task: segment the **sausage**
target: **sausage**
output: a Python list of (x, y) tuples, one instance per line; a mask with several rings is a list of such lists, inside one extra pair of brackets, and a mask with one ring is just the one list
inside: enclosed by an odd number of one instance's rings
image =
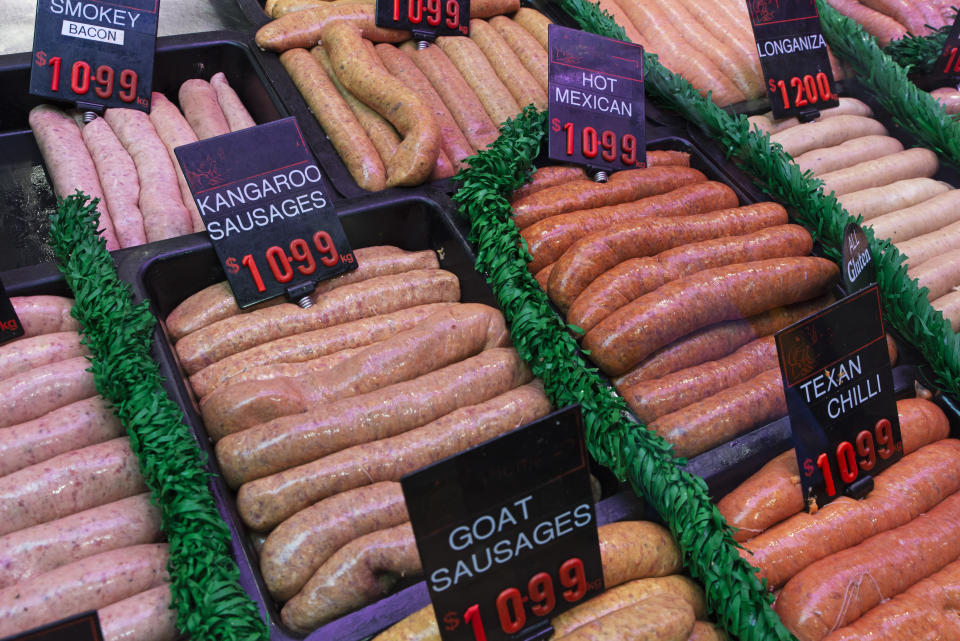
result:
[(164, 584), (104, 607), (97, 612), (104, 641), (175, 641), (180, 637), (176, 625), (176, 611), (171, 608), (171, 597), (169, 585)]
[(106, 109), (105, 118), (135, 163), (140, 187), (139, 205), (143, 217), (146, 240), (150, 242), (192, 233), (194, 227), (190, 212), (184, 205), (172, 161), (150, 120), (146, 114), (137, 109)]
[[(372, 0), (277, 0), (273, 6), (273, 11), (267, 13), (274, 18), (278, 18), (288, 13), (305, 9), (320, 7), (327, 5), (332, 6), (341, 6), (353, 4), (370, 4)], [(268, 7), (272, 0), (267, 0)]]
[(907, 35), (907, 28), (892, 17), (866, 6), (858, 0), (827, 0), (828, 4), (842, 14), (855, 20), (871, 35), (877, 38), (879, 46), (885, 48), (891, 42)]
[[(956, 212), (960, 201), (960, 191), (954, 189), (934, 197), (920, 204), (900, 210), (888, 213), (873, 219), (864, 224), (871, 227), (876, 238), (889, 240), (895, 244), (925, 234), (934, 232), (960, 220), (960, 213)], [(931, 300), (936, 296), (930, 295)]]
[(842, 496), (812, 514), (801, 511), (746, 542), (746, 550), (740, 554), (761, 571), (759, 576), (767, 578), (770, 587), (780, 587), (801, 571), (819, 560), (856, 545), (874, 535), (901, 526), (927, 511), (960, 489), (960, 472), (956, 465), (960, 442), (953, 439), (944, 439), (921, 448), (874, 477), (875, 489), (860, 502)]
[(913, 36), (928, 36), (932, 31), (925, 25), (932, 20), (923, 2), (914, 3), (907, 0), (862, 0), (862, 4), (874, 10), (889, 16), (904, 26)]
[(5, 427), (29, 421), (61, 407), (94, 396), (97, 392), (92, 372), (86, 371), (90, 364), (87, 357), (80, 356), (41, 366), (6, 379), (0, 391), (0, 427)]
[(431, 603), (398, 622), (376, 636), (373, 641), (437, 641), (441, 638), (434, 609)]
[(549, 278), (555, 264), (556, 263), (551, 263), (539, 271), (535, 275), (535, 279), (540, 287), (545, 291), (547, 290)]
[(665, 377), (641, 382), (634, 386), (621, 390), (622, 395), (636, 415), (643, 421), (648, 424), (660, 418), (694, 404), (735, 385), (741, 384), (766, 371), (778, 367), (776, 345), (771, 335), (750, 342), (724, 358), (675, 372)]
[(511, 203), (519, 201), (526, 197), (549, 187), (587, 178), (585, 170), (581, 167), (562, 165), (539, 167), (530, 175), (529, 182), (514, 191), (510, 198)]
[(913, 178), (933, 176), (939, 168), (939, 162), (935, 153), (927, 149), (917, 147), (898, 152), (872, 160), (868, 160), (852, 166), (823, 174), (818, 176), (824, 183), (823, 192), (827, 194), (832, 192), (838, 196), (869, 188), (877, 187), (901, 180)]
[(548, 48), (548, 27), (551, 22), (545, 15), (534, 9), (526, 7), (521, 7), (513, 14), (512, 19), (531, 34), (546, 51)]
[(700, 269), (767, 258), (809, 255), (813, 242), (809, 232), (797, 225), (785, 225), (766, 228), (740, 236), (723, 237), (682, 245), (653, 256), (628, 259), (600, 275), (579, 294), (568, 307), (567, 322), (588, 331), (608, 315), (637, 298), (676, 278), (688, 275)]
[[(308, 361), (289, 363), (278, 363), (249, 368), (231, 378), (228, 385), (232, 394), (242, 388), (244, 383), (254, 382), (259, 383), (264, 381), (275, 382), (285, 379), (304, 377), (312, 377), (321, 380), (326, 376), (335, 374), (337, 368), (363, 350), (363, 347), (345, 349)], [(217, 435), (212, 423), (207, 423), (208, 433), (215, 441), (224, 434)], [(209, 400), (208, 396), (201, 399), (201, 408)], [(293, 381), (294, 389), (299, 389), (301, 382)], [(213, 396), (222, 398), (222, 394), (213, 393)], [(243, 402), (244, 398), (240, 396), (237, 400)], [(370, 345), (381, 343), (383, 341), (376, 341)], [(310, 394), (309, 390), (305, 393)]]
[(440, 130), (442, 151), (446, 154), (457, 172), (466, 166), (463, 161), (476, 150), (470, 145), (453, 116), (429, 80), (413, 61), (407, 53), (389, 44), (383, 43), (376, 45), (375, 50), (388, 71), (409, 87), (432, 112)]
[(479, 0), (470, 3), (470, 14), (472, 18), (489, 18), (498, 15), (513, 13), (520, 9), (520, 0)]
[[(694, 0), (681, 0), (680, 4), (686, 10), (686, 14), (696, 22), (700, 22), (714, 40), (720, 40), (729, 50), (727, 60), (729, 64), (729, 57), (734, 56), (739, 65), (735, 73), (740, 76), (742, 82), (750, 83), (759, 92), (753, 94), (754, 98), (765, 93), (764, 78), (760, 62), (758, 50), (750, 40), (750, 30), (748, 25), (743, 25), (723, 1), (714, 3), (710, 10), (706, 10)], [(695, 39), (698, 34), (691, 34)]]
[(565, 252), (579, 240), (591, 233), (652, 217), (685, 216), (710, 212), (720, 209), (737, 206), (738, 200), (733, 190), (720, 182), (709, 181), (683, 185), (665, 193), (643, 197), (635, 201), (554, 215), (533, 224), (523, 229), (521, 235), (527, 243), (534, 260), (527, 267), (533, 272), (545, 265), (559, 260)]
[(617, 610), (655, 595), (665, 595), (674, 600), (683, 602), (690, 606), (696, 619), (703, 618), (707, 615), (705, 599), (702, 588), (686, 576), (672, 575), (667, 577), (638, 579), (633, 580), (610, 589), (554, 617), (551, 621), (555, 637), (561, 637), (593, 620)]
[(167, 573), (168, 549), (167, 544), (143, 544), (110, 551), (83, 559), (12, 586), (0, 590), (0, 634), (5, 637), (41, 626), (85, 611), (104, 607), (169, 581)]
[(525, 29), (512, 20), (504, 16), (494, 16), (489, 19), (489, 23), (499, 34), (514, 52), (524, 66), (545, 93), (548, 89), (548, 61), (546, 49)]
[(686, 641), (729, 641), (729, 638), (725, 632), (717, 627), (713, 624), (702, 621), (696, 621), (690, 635)]
[(100, 395), (66, 405), (30, 421), (8, 427), (0, 431), (0, 477), (26, 467), (31, 466), (63, 453), (119, 437), (125, 434), (124, 428), (105, 400)]
[[(532, 374), (513, 349), (497, 348), (419, 378), (330, 404), (321, 410), (296, 417), (283, 418), (224, 438), (216, 446), (217, 456), (228, 483), (235, 487), (248, 480), (238, 492), (238, 509), (245, 522), (254, 529), (265, 530), (318, 499), (315, 471), (324, 467), (317, 459), (351, 446), (395, 435), (433, 421), (458, 408), (483, 402), (529, 381)], [(397, 408), (391, 414), (385, 408)]]
[(474, 42), (486, 58), (499, 78), (521, 108), (531, 104), (540, 110), (546, 109), (548, 104), (546, 92), (522, 63), (518, 56), (499, 32), (485, 20), (475, 18), (470, 20), (469, 38)]
[(151, 504), (149, 494), (145, 493), (84, 511), (56, 520), (26, 528), (0, 537), (0, 589), (30, 579), (35, 576), (92, 555), (133, 545), (157, 542), (163, 537), (159, 510)]
[(255, 368), (282, 363), (298, 363), (314, 360), (384, 340), (398, 332), (411, 328), (432, 314), (456, 303), (436, 303), (413, 307), (395, 312), (349, 322), (322, 329), (275, 340), (228, 357), (201, 370), (189, 378), (196, 395), (203, 397), (230, 380)]
[(380, 481), (398, 481), (405, 475), (441, 459), (487, 441), (543, 416), (551, 411), (551, 406), (539, 383), (532, 383), (508, 391), (482, 403), (462, 407), (423, 426), (392, 437), (354, 446), (326, 456), (313, 463), (310, 470), (314, 480), (311, 490), (313, 496), (322, 498)]
[(598, 0), (599, 8), (609, 14), (619, 26), (623, 28), (627, 41), (641, 45), (646, 49), (650, 49), (649, 45), (646, 40), (633, 24), (630, 19), (615, 0)]
[(437, 269), (429, 269), (382, 276), (338, 288), (330, 292), (306, 311), (292, 304), (282, 304), (221, 320), (182, 338), (176, 345), (177, 353), (185, 370), (190, 374), (226, 357), (279, 338), (425, 304), (439, 302), (456, 302), (459, 298), (459, 281), (453, 273)]
[(885, 186), (867, 189), (846, 194), (838, 198), (838, 202), (850, 213), (855, 216), (861, 215), (866, 221), (884, 214), (906, 208), (921, 203), (954, 188), (948, 184), (928, 178), (915, 178), (896, 182)]
[(179, 103), (185, 118), (199, 139), (202, 140), (229, 133), (231, 129), (219, 104), (217, 93), (208, 81), (197, 78), (193, 78), (184, 82), (180, 87), (178, 94)]
[[(621, 308), (596, 325), (583, 339), (584, 348), (590, 350), (592, 359), (609, 375), (620, 375), (658, 349), (691, 332), (721, 321), (742, 319), (776, 307), (811, 299), (825, 291), (839, 275), (839, 268), (829, 260), (812, 257), (791, 257), (761, 260), (743, 264), (707, 269), (669, 283)], [(551, 284), (557, 273), (556, 268), (551, 276)]]
[(803, 171), (809, 170), (818, 175), (851, 167), (865, 161), (874, 160), (903, 150), (903, 144), (895, 138), (888, 136), (880, 136), (872, 135), (848, 140), (836, 146), (816, 149), (797, 156), (794, 160)]
[(45, 295), (36, 295), (32, 296), (11, 296), (10, 300), (13, 307), (24, 331), (24, 335), (18, 342), (30, 337), (66, 331), (79, 331), (80, 327), (79, 322), (70, 315), (75, 300), (66, 297)]
[[(416, 269), (439, 269), (436, 253), (431, 250), (419, 251), (407, 251), (391, 246), (373, 246), (353, 249), (357, 268), (333, 278), (318, 282), (310, 297), (315, 304), (326, 293), (344, 285), (360, 282), (378, 276), (400, 273)], [(167, 329), (173, 339), (178, 340), (186, 335), (222, 319), (242, 313), (227, 282), (221, 281), (190, 296), (176, 307), (166, 318)], [(280, 303), (280, 299), (274, 299), (269, 306)]]
[(786, 153), (795, 157), (815, 149), (835, 146), (847, 140), (869, 135), (887, 135), (887, 130), (879, 121), (864, 116), (844, 114), (825, 119), (796, 126), (770, 136), (770, 142), (780, 144)]
[(205, 230), (205, 225), (199, 211), (174, 150), (177, 147), (197, 142), (197, 136), (178, 108), (161, 93), (153, 91), (149, 117), (158, 135), (166, 148), (175, 171), (182, 200), (184, 205), (191, 214), (192, 232), (200, 232)]
[(787, 411), (779, 366), (762, 372), (756, 376), (669, 414), (659, 417), (648, 426), (674, 446), (674, 455), (680, 457), (691, 457), (706, 451), (758, 426), (786, 415)]
[(143, 218), (138, 205), (140, 191), (135, 164), (106, 121), (98, 117), (83, 126), (82, 136), (95, 166), (103, 192), (110, 209), (110, 215), (119, 247), (128, 247), (145, 244), (146, 240)]
[(231, 85), (222, 71), (211, 76), (210, 83), (216, 94), (217, 101), (229, 126), (231, 132), (255, 126), (256, 123)]
[(960, 113), (960, 92), (954, 87), (943, 87), (929, 92), (943, 108), (946, 113), (951, 114)]
[(667, 576), (682, 571), (682, 563), (680, 551), (672, 536), (666, 528), (654, 523), (643, 521), (621, 521), (604, 525), (598, 528), (604, 585), (608, 589), (634, 579)]
[(144, 492), (146, 488), (140, 474), (137, 460), (125, 436), (60, 455), (39, 464), (27, 467), (0, 478), (0, 535), (5, 534)]
[(348, 3), (325, 2), (319, 6), (286, 14), (260, 27), (255, 36), (255, 42), (262, 49), (279, 53), (298, 48), (309, 48), (315, 46), (322, 38), (322, 31), (328, 24), (343, 23), (350, 24), (360, 27), (363, 37), (376, 42), (402, 42), (410, 37), (409, 32), (375, 26), (375, 6), (373, 2)]
[[(376, 149), (318, 61), (305, 49), (293, 48), (280, 55), (280, 61), (346, 166), (351, 176), (361, 188), (370, 191), (384, 190), (386, 183), (386, 170)], [(312, 47), (316, 40), (306, 45)]]
[(280, 524), (268, 535), (260, 554), (260, 567), (266, 584), (272, 596), (279, 601), (286, 601), (298, 593), (317, 569), (339, 549), (353, 540), (375, 531), (390, 528), (409, 521), (401, 485), (396, 482), (383, 481), (328, 497), (295, 514)]
[(81, 132), (76, 122), (64, 112), (50, 105), (42, 104), (31, 109), (27, 118), (44, 161), (55, 195), (63, 199), (78, 189), (93, 199), (101, 199), (96, 209), (100, 212), (99, 229), (107, 243), (107, 250), (119, 249), (119, 245), (94, 162), (83, 141)]
[(34, 368), (79, 356), (85, 356), (89, 354), (86, 346), (82, 344), (80, 335), (75, 331), (44, 334), (19, 340), (12, 343), (0, 346), (0, 381), (24, 373)]
[(499, 126), (509, 119), (516, 117), (521, 111), (520, 106), (500, 79), (476, 43), (468, 37), (460, 36), (444, 36), (436, 38), (436, 42), (447, 56), (479, 99), (491, 120)]
[[(820, 112), (819, 121), (840, 115), (851, 115), (868, 117), (873, 115), (872, 109), (865, 103), (855, 98), (849, 97), (840, 97), (838, 106), (825, 109)], [(748, 118), (753, 123), (755, 118), (762, 118), (769, 126), (769, 134), (778, 133), (801, 124), (798, 117), (793, 117), (775, 120), (771, 111), (760, 116)]]
[(804, 641), (819, 641), (832, 631), (853, 621), (883, 600), (900, 593), (918, 581), (943, 568), (960, 556), (960, 493), (946, 498), (939, 504), (905, 524), (873, 536), (857, 546), (843, 550), (814, 563), (793, 577), (781, 591), (774, 608), (786, 627)]
[(420, 576), (422, 569), (411, 524), (405, 523), (388, 529), (376, 531), (353, 540), (334, 553), (313, 575), (301, 591), (284, 605), (281, 615), (284, 624), (296, 632), (304, 634), (330, 620), (360, 607), (387, 593), (400, 578)]
[(706, 175), (696, 169), (679, 167), (650, 167), (650, 168), (626, 170), (612, 174), (607, 183), (596, 183), (587, 179), (569, 182), (548, 188), (515, 202), (513, 206), (513, 221), (521, 230), (550, 216), (569, 212), (625, 203), (649, 196), (663, 194), (688, 184), (707, 181)]
[(737, 236), (784, 224), (788, 221), (785, 209), (776, 203), (758, 203), (742, 207), (717, 210), (709, 213), (630, 221), (592, 233), (577, 241), (559, 258), (551, 275), (548, 290), (552, 300), (566, 310), (591, 282), (610, 268), (630, 258), (649, 256), (689, 243), (727, 236)]
[(691, 605), (670, 595), (652, 595), (647, 598), (593, 620), (562, 637), (558, 637), (558, 641), (615, 641), (619, 639), (655, 639), (659, 641), (686, 641), (693, 629), (695, 618)]
[(204, 421), (210, 431), (219, 434), (231, 433), (284, 416), (305, 412), (325, 402), (357, 395), (395, 383), (410, 380), (474, 355), (485, 349), (509, 345), (509, 332), (499, 311), (485, 305), (472, 303), (453, 306), (439, 311), (416, 326), (362, 349), (332, 372), (315, 375), (308, 373), (299, 376), (228, 384), (213, 392), (201, 405)]
[(744, 320), (719, 323), (692, 333), (657, 351), (625, 374), (615, 379), (615, 384), (618, 388), (632, 386), (643, 380), (658, 378), (681, 369), (726, 356), (755, 338), (771, 334), (819, 310), (833, 302), (833, 297), (828, 295), (813, 300), (767, 311)]
[(480, 99), (441, 48), (432, 44), (422, 50), (414, 50), (407, 53), (418, 68), (427, 78), (448, 109), (470, 146), (477, 151), (483, 149), (496, 140), (499, 134), (498, 125), (488, 116)]

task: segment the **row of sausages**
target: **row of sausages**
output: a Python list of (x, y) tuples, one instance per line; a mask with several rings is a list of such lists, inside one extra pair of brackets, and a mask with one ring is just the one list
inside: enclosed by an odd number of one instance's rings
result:
[(879, 44), (884, 47), (894, 41), (902, 38), (909, 34), (915, 36), (929, 36), (931, 31), (953, 23), (955, 12), (952, 0), (826, 0), (829, 5), (840, 13), (860, 23), (866, 31), (877, 39)]
[[(358, 185), (372, 192), (386, 187), (419, 185), (426, 180), (450, 177), (463, 168), (465, 159), (497, 139), (500, 124), (531, 103), (544, 110), (547, 103), (547, 18), (532, 9), (520, 8), (518, 0), (488, 0), (470, 5), (469, 36), (445, 36), (424, 49), (418, 49), (408, 33), (374, 26), (374, 3), (369, 0), (336, 0), (332, 2), (298, 3), (297, 9), (286, 12), (257, 31), (256, 40), (259, 47), (280, 53), (281, 61)], [(512, 19), (501, 14), (515, 13)]]
[[(650, 168), (616, 172), (605, 185), (574, 177), (566, 168), (542, 168), (513, 200), (514, 219), (531, 252), (530, 268), (569, 323), (584, 330), (582, 343), (590, 358), (608, 374), (636, 414), (675, 446), (678, 456), (693, 456), (787, 413), (772, 334), (828, 303), (821, 296), (838, 276), (836, 265), (810, 255), (813, 240), (803, 228), (789, 224), (785, 209), (771, 202), (738, 207), (738, 198), (731, 188), (687, 166), (690, 158), (679, 152), (649, 151)], [(565, 176), (560, 184), (548, 184), (556, 176)]]
[(51, 105), (39, 105), (30, 111), (29, 121), (57, 197), (66, 197), (78, 189), (93, 198), (99, 198), (100, 228), (108, 250), (134, 246), (204, 230), (203, 223), (173, 150), (179, 146), (253, 126), (254, 121), (223, 73), (217, 73), (210, 80), (192, 79), (181, 84), (178, 97), (180, 109), (158, 91), (152, 94), (150, 115), (134, 109), (108, 109), (103, 116), (86, 123)]
[(86, 347), (81, 343), (76, 321), (69, 315), (73, 300), (54, 296), (12, 297), (12, 302), (27, 335), (0, 347), (0, 409), (0, 587), (0, 637), (16, 634), (89, 610), (97, 610), (105, 640), (170, 641), (178, 637), (167, 572), (168, 553), (158, 511), (151, 499), (122, 425), (95, 389)]
[(216, 443), (217, 458), (226, 483), (238, 489), (237, 505), (241, 518), (255, 534), (263, 579), (271, 595), (282, 605), (281, 616), (287, 627), (302, 634), (385, 595), (401, 577), (417, 577), (423, 572), (398, 479), (409, 472), (500, 435), (547, 414), (552, 408), (541, 386), (511, 345), (501, 312), (482, 304), (460, 302), (459, 280), (441, 267), (433, 251), (406, 251), (393, 247), (356, 248), (357, 270), (319, 284), (310, 309), (278, 302), (244, 314), (230, 301), (228, 287), (220, 282), (185, 299), (166, 319), (166, 326), (199, 403), (207, 433)]

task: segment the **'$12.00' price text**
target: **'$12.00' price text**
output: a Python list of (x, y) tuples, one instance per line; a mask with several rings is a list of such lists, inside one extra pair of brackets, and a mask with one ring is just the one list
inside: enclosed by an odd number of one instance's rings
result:
[(821, 101), (828, 101), (837, 97), (831, 90), (829, 79), (825, 73), (820, 72), (813, 76), (808, 74), (801, 78), (794, 76), (787, 82), (770, 78), (768, 82), (768, 88), (773, 95), (779, 92), (783, 102), (783, 109), (788, 110), (795, 107), (802, 107), (815, 104)]
[[(145, 98), (137, 98), (138, 75), (133, 69), (124, 69), (117, 73), (110, 65), (99, 65), (95, 69), (85, 60), (76, 60), (69, 66), (69, 90), (78, 97), (84, 97), (92, 90), (97, 97), (104, 100), (111, 98), (116, 90), (121, 101), (129, 103), (147, 104)], [(50, 66), (51, 72), (50, 90), (54, 92), (60, 91), (61, 77), (61, 70), (66, 68), (61, 56), (48, 57), (45, 51), (39, 51), (35, 54), (34, 63), (40, 67)]]
[[(540, 572), (531, 577), (527, 584), (526, 596), (517, 587), (509, 587), (500, 592), (495, 602), (498, 624), (505, 635), (515, 634), (524, 628), (527, 622), (525, 603), (532, 602), (530, 610), (536, 617), (547, 617), (556, 607), (558, 597), (570, 603), (575, 603), (583, 598), (590, 589), (599, 589), (600, 585), (587, 584), (583, 563), (581, 559), (575, 557), (567, 560), (561, 565), (557, 574), (562, 588), (558, 595), (553, 578), (548, 572)], [(463, 612), (463, 621), (471, 626), (475, 641), (486, 641), (487, 637), (484, 623), (481, 617), (480, 604), (473, 604)], [(461, 622), (459, 613), (451, 611), (444, 615), (443, 624), (448, 632), (457, 628)]]
[(599, 154), (602, 159), (607, 162), (615, 162), (619, 158), (622, 163), (629, 166), (639, 166), (637, 158), (637, 138), (632, 134), (625, 134), (619, 138), (615, 132), (608, 130), (598, 131), (593, 127), (589, 126), (583, 127), (577, 136), (576, 125), (571, 122), (562, 123), (558, 117), (551, 120), (551, 127), (554, 132), (564, 131), (566, 135), (565, 148), (566, 155), (573, 156), (578, 149), (586, 159), (594, 159)]
[[(880, 419), (874, 427), (873, 431), (863, 430), (857, 434), (854, 443), (843, 441), (837, 446), (835, 464), (840, 473), (841, 480), (848, 485), (854, 482), (861, 471), (868, 472), (876, 466), (878, 456), (882, 459), (887, 459), (897, 450), (902, 448), (902, 443), (894, 443), (891, 422), (886, 419)], [(824, 476), (826, 494), (831, 497), (837, 494), (832, 464), (827, 452), (818, 455), (815, 466), (821, 469)], [(804, 472), (806, 476), (811, 476), (815, 470), (813, 461), (807, 459), (804, 463)]]
[[(317, 261), (307, 241), (301, 238), (296, 238), (289, 244), (289, 254), (280, 246), (270, 246), (265, 253), (265, 261), (276, 281), (283, 284), (291, 281), (295, 277), (294, 262), (301, 263), (295, 266), (296, 271), (305, 277), (316, 273)], [(329, 233), (321, 230), (313, 234), (312, 243), (319, 255), (320, 264), (331, 268), (340, 262), (351, 263), (355, 260), (352, 254), (340, 255)], [(238, 273), (242, 266), (247, 268), (258, 292), (264, 292), (266, 287), (258, 265), (252, 254), (245, 254), (238, 265), (236, 258), (230, 257), (224, 261), (227, 270), (234, 274)]]

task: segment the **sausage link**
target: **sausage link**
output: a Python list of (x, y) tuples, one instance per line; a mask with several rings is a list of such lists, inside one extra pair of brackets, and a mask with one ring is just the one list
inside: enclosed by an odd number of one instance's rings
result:
[(167, 573), (168, 549), (167, 544), (144, 544), (109, 551), (74, 562), (15, 585), (0, 590), (0, 634), (5, 637), (38, 627), (85, 611), (104, 607), (169, 581)]
[(534, 37), (544, 50), (548, 50), (548, 27), (551, 22), (545, 15), (534, 9), (526, 7), (520, 7), (514, 14), (512, 18), (515, 22), (526, 30)]
[(66, 297), (46, 295), (35, 295), (33, 296), (11, 296), (10, 300), (24, 330), (24, 335), (19, 341), (30, 337), (67, 331), (79, 331), (80, 327), (78, 321), (71, 316), (74, 300)]
[(171, 608), (171, 597), (169, 585), (164, 584), (107, 606), (98, 611), (98, 616), (104, 641), (175, 641), (180, 637), (176, 625), (176, 611)]
[(457, 303), (433, 303), (336, 325), (326, 328), (275, 340), (230, 356), (203, 369), (190, 377), (191, 384), (197, 396), (204, 397), (227, 382), (252, 370), (270, 365), (308, 362), (381, 341), (399, 332), (411, 328), (434, 313)]
[(151, 504), (149, 494), (145, 493), (84, 511), (59, 519), (0, 536), (0, 588), (10, 586), (56, 568), (92, 555), (137, 544), (153, 543), (163, 538), (159, 510)]
[(339, 549), (355, 539), (375, 531), (389, 528), (410, 521), (400, 483), (385, 481), (337, 494), (324, 499), (295, 514), (276, 527), (267, 538), (260, 554), (260, 567), (266, 584), (272, 596), (279, 601), (286, 601), (298, 593), (317, 569)]
[(363, 37), (376, 42), (402, 42), (409, 39), (410, 32), (377, 27), (375, 23), (375, 2), (346, 3), (324, 2), (319, 6), (286, 14), (262, 26), (255, 35), (256, 44), (262, 49), (279, 53), (298, 48), (310, 48), (322, 40), (322, 31), (327, 25), (338, 23), (350, 24), (360, 28)]
[(548, 91), (548, 61), (546, 49), (525, 29), (512, 20), (504, 16), (494, 16), (489, 19), (489, 23), (500, 35), (514, 52), (517, 57), (544, 92)]
[(75, 331), (68, 332), (57, 332), (25, 338), (6, 345), (0, 346), (0, 381), (24, 373), (34, 368), (75, 357), (89, 355), (88, 349), (81, 342), (81, 336)]
[(217, 101), (229, 126), (231, 132), (253, 127), (256, 123), (231, 85), (223, 72), (218, 72), (211, 77), (210, 84), (216, 92)]
[(0, 430), (0, 477), (44, 461), (61, 454), (119, 437), (125, 434), (124, 428), (105, 400), (97, 395), (59, 408), (33, 420), (8, 427)]
[(686, 244), (660, 253), (653, 257), (633, 258), (620, 263), (593, 280), (571, 303), (567, 315), (568, 323), (578, 326), (586, 332), (619, 308), (673, 279), (688, 275), (701, 269), (768, 258), (808, 255), (812, 248), (812, 238), (805, 229), (797, 225), (786, 225), (766, 228), (745, 235), (724, 237)]
[(306, 372), (298, 376), (228, 384), (213, 392), (201, 405), (204, 421), (210, 431), (220, 434), (231, 433), (277, 418), (303, 412), (325, 402), (357, 395), (420, 376), (472, 356), (485, 349), (509, 345), (509, 332), (499, 311), (485, 305), (473, 303), (458, 305), (438, 311), (417, 326), (362, 349), (340, 365), (336, 371), (317, 374)]
[(292, 304), (282, 304), (221, 320), (182, 338), (176, 345), (177, 353), (185, 370), (191, 374), (226, 357), (279, 338), (425, 304), (440, 302), (456, 302), (459, 298), (459, 281), (455, 275), (444, 270), (430, 269), (383, 276), (344, 286), (330, 292), (306, 311)]
[(686, 641), (729, 641), (729, 638), (725, 632), (711, 623), (703, 621), (696, 621), (690, 635)]
[(79, 189), (92, 199), (101, 199), (96, 209), (100, 213), (99, 230), (104, 236), (108, 251), (120, 248), (100, 181), (92, 158), (84, 143), (81, 131), (76, 122), (64, 112), (50, 105), (39, 105), (30, 110), (28, 120), (44, 161), (55, 195), (63, 199)]
[(435, 40), (482, 103), (487, 114), (494, 123), (500, 126), (507, 120), (516, 117), (522, 110), (508, 89), (500, 79), (476, 43), (468, 37), (460, 36), (442, 36)]
[(541, 110), (545, 110), (547, 106), (546, 90), (542, 88), (523, 64), (514, 51), (500, 33), (485, 20), (473, 18), (470, 22), (469, 37), (479, 48), (517, 103), (522, 108), (530, 104)]
[(477, 0), (475, 3), (471, 2), (470, 9), (471, 18), (489, 18), (498, 15), (513, 13), (520, 9), (520, 0)]
[(694, 627), (695, 619), (694, 612), (689, 604), (670, 595), (659, 594), (650, 596), (644, 599), (595, 619), (559, 638), (563, 641), (614, 641), (618, 639), (655, 639), (659, 641), (686, 641)]
[(21, 469), (0, 479), (0, 535), (67, 516), (71, 514), (141, 493), (146, 490), (137, 461), (125, 436), (54, 457), (43, 463)]
[(254, 529), (265, 530), (318, 499), (315, 470), (324, 467), (317, 459), (354, 445), (396, 435), (435, 420), (461, 407), (480, 403), (528, 382), (532, 374), (513, 349), (497, 348), (419, 378), (328, 405), (321, 411), (280, 419), (224, 438), (217, 445), (217, 456), (228, 483), (235, 486), (249, 479), (258, 479), (244, 484), (238, 494), (238, 509), (245, 522)]
[(206, 81), (198, 78), (194, 78), (186, 81), (181, 85), (178, 94), (179, 103), (185, 118), (195, 133), (198, 139), (202, 140), (229, 133), (231, 129), (219, 104), (216, 90)]
[(200, 232), (205, 230), (205, 225), (173, 149), (177, 147), (197, 142), (197, 136), (178, 108), (161, 93), (153, 91), (151, 102), (150, 120), (162, 142), (166, 148), (177, 177), (178, 185), (183, 203), (191, 215), (192, 227), (192, 232)]
[(26, 422), (69, 404), (94, 396), (97, 392), (92, 373), (88, 369), (90, 362), (86, 357), (80, 356), (41, 366), (6, 379), (0, 391), (0, 427), (6, 427)]
[(879, 45), (884, 48), (894, 40), (900, 39), (907, 35), (907, 28), (892, 17), (866, 6), (858, 0), (827, 0), (828, 4), (842, 14), (855, 20), (871, 35), (877, 38)]
[(566, 310), (595, 279), (618, 264), (631, 258), (651, 256), (684, 244), (727, 236), (738, 236), (787, 223), (786, 210), (776, 203), (759, 203), (738, 208), (717, 210), (707, 213), (682, 216), (660, 217), (653, 220), (640, 219), (609, 227), (588, 235), (577, 241), (559, 258), (551, 275), (548, 291), (552, 300)]
[(514, 191), (510, 198), (511, 203), (517, 202), (532, 194), (553, 186), (563, 184), (575, 180), (587, 179), (585, 171), (582, 167), (563, 165), (539, 167), (530, 175), (530, 181)]
[(705, 399), (654, 420), (649, 426), (674, 446), (674, 456), (691, 457), (706, 451), (758, 426), (786, 415), (787, 411), (779, 367), (765, 371), (746, 381), (723, 390)]
[[(609, 316), (585, 335), (582, 345), (591, 352), (591, 358), (609, 375), (622, 374), (656, 350), (691, 332), (721, 321), (742, 319), (776, 307), (811, 299), (823, 293), (839, 275), (839, 268), (829, 260), (812, 257), (761, 260), (743, 264), (707, 269), (674, 281), (632, 302)], [(551, 281), (557, 276), (555, 268)]]

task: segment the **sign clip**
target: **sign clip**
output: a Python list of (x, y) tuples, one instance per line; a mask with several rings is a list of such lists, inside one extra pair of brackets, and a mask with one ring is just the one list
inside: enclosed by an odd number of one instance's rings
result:
[(101, 105), (80, 101), (76, 101), (77, 110), (81, 112), (84, 124), (88, 124), (97, 118), (102, 116), (104, 112), (104, 107)]
[(310, 295), (315, 288), (315, 283), (307, 282), (299, 285), (288, 287), (285, 292), (288, 300), (295, 303), (303, 309), (307, 309), (313, 306), (313, 302)]
[(872, 491), (874, 487), (874, 480), (872, 476), (866, 475), (853, 483), (847, 487), (844, 493), (851, 498), (856, 499), (860, 499), (864, 497)]
[(811, 109), (809, 110), (801, 111), (797, 116), (798, 120), (802, 123), (806, 123), (814, 121), (820, 118), (821, 114), (819, 110), (815, 109)]

